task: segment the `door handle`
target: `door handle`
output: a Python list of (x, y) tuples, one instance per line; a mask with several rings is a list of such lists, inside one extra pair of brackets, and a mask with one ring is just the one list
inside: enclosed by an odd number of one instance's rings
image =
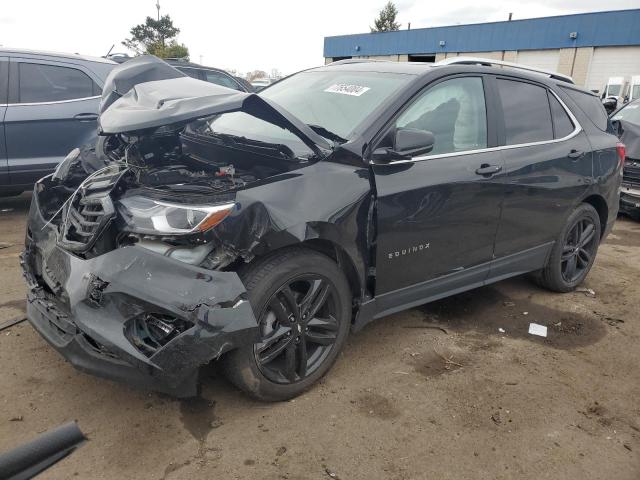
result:
[(576, 160), (580, 158), (584, 155), (584, 152), (574, 149), (573, 149), (568, 153), (567, 157)]
[(73, 118), (76, 120), (83, 122), (95, 121), (98, 117), (98, 114), (92, 113), (82, 113), (75, 115)]
[(475, 170), (475, 173), (479, 175), (488, 176), (494, 175), (502, 170), (502, 166), (500, 165), (496, 165), (482, 164), (479, 168)]

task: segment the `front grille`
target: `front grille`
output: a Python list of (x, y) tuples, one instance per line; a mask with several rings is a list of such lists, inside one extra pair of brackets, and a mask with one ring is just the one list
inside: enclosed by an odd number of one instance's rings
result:
[(121, 171), (114, 169), (105, 169), (105, 171), (86, 180), (68, 203), (63, 214), (61, 244), (67, 249), (77, 251), (86, 251), (91, 247), (106, 225), (110, 222), (114, 215), (114, 208), (110, 196), (112, 190), (121, 175)]
[(626, 160), (623, 170), (623, 183), (627, 184), (633, 187), (640, 187), (640, 162), (636, 161), (632, 161)]
[(67, 225), (65, 225), (65, 230), (67, 240), (87, 244), (94, 236), (98, 231), (106, 214), (105, 209), (102, 203), (103, 199), (98, 197), (83, 197), (78, 200), (77, 205), (71, 204), (67, 212)]

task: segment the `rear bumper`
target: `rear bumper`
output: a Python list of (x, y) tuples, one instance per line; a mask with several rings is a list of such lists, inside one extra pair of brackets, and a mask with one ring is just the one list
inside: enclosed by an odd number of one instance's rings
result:
[[(120, 248), (87, 260), (71, 254), (57, 245), (55, 226), (45, 226), (34, 192), (29, 218), (26, 245), (21, 261), (28, 286), (27, 318), (36, 330), (74, 366), (85, 372), (182, 397), (196, 395), (199, 368), (227, 351), (255, 342), (257, 334), (257, 324), (244, 287), (236, 273), (209, 271), (168, 258), (137, 246)], [(171, 324), (180, 326), (165, 344), (150, 344), (137, 325), (148, 326), (149, 314), (160, 316)]]

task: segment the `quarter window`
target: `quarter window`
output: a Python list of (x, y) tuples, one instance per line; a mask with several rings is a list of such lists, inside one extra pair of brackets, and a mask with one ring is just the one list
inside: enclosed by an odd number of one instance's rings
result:
[(571, 134), (575, 128), (573, 123), (565, 110), (555, 96), (550, 93), (549, 98), (553, 120), (554, 136), (557, 139), (563, 138)]
[(31, 63), (19, 63), (19, 103), (32, 103), (60, 101), (91, 97), (100, 94), (100, 90), (90, 77), (80, 70), (73, 68)]
[(506, 141), (506, 145), (514, 145), (551, 140), (554, 138), (549, 103), (546, 89), (532, 84), (516, 81), (499, 79), (497, 83), (504, 116)]
[(428, 155), (432, 155), (479, 149), (487, 147), (487, 131), (486, 108), (482, 79), (478, 77), (465, 77), (452, 79), (439, 83), (422, 94), (418, 98), (398, 119), (396, 123), (396, 129), (408, 128), (425, 130), (433, 133), (435, 140), (434, 147)]

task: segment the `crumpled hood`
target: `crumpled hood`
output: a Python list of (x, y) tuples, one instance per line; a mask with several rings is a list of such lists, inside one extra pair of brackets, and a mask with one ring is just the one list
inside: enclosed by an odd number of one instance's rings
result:
[(640, 125), (635, 124), (624, 120), (619, 120), (622, 128), (622, 133), (620, 137), (621, 142), (625, 144), (626, 153), (626, 157), (631, 159), (640, 160)]
[(185, 124), (196, 119), (222, 113), (241, 111), (289, 130), (296, 135), (315, 152), (319, 154), (325, 154), (332, 148), (329, 143), (300, 120), (278, 105), (256, 94), (238, 91), (189, 77), (154, 56), (141, 56), (124, 63), (113, 69), (105, 83), (101, 102), (99, 123), (102, 134), (115, 134), (150, 129), (172, 124)]

